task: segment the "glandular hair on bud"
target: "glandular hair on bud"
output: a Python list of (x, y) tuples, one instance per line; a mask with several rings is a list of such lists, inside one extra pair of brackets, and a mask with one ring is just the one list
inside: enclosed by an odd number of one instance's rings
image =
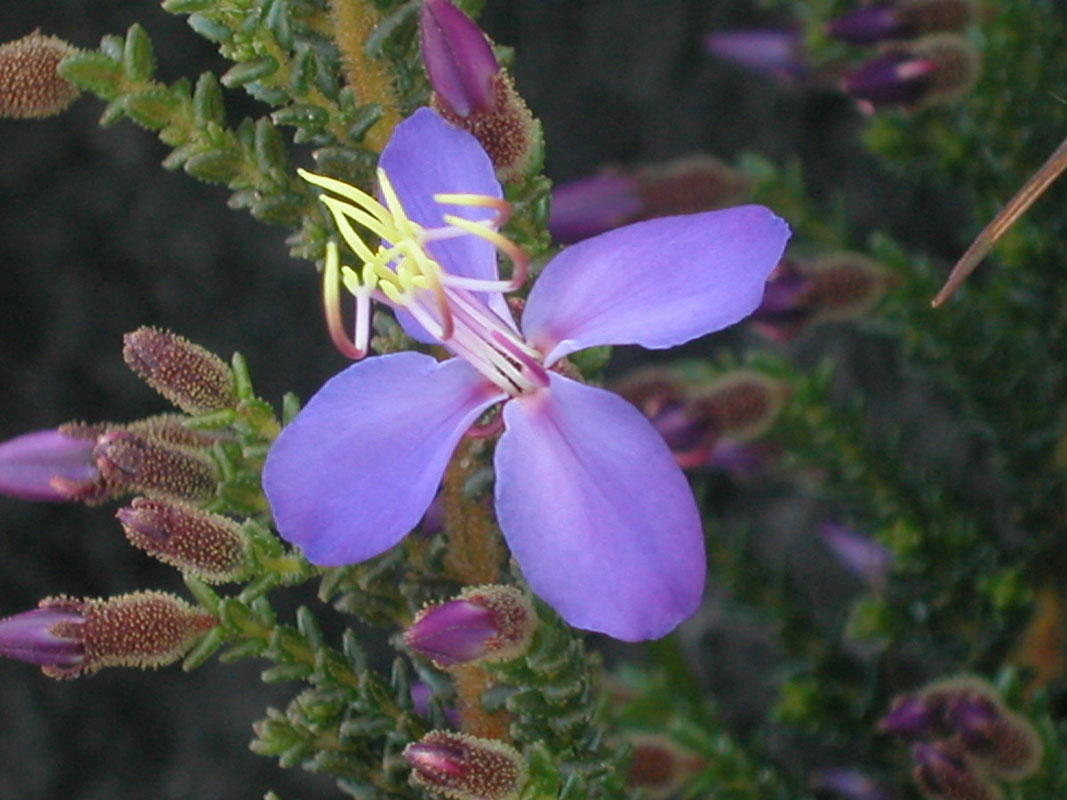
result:
[(69, 609), (77, 612), (81, 618), (79, 622), (57, 623), (52, 629), (55, 636), (78, 637), (84, 643), (84, 660), (75, 666), (65, 667), (48, 666), (41, 668), (47, 676), (59, 679), (70, 679), (108, 667), (126, 666), (142, 668), (155, 668), (172, 663), (182, 657), (199, 638), (218, 624), (215, 618), (173, 595), (156, 591), (145, 591), (103, 599), (73, 600), (66, 598), (57, 598), (41, 603), (41, 607)]
[(195, 415), (232, 407), (237, 403), (234, 387), (234, 377), (230, 368), (219, 358), (202, 347), (172, 332), (150, 327), (142, 327), (124, 336), (123, 356), (128, 366), (158, 392), (187, 413)]
[(408, 745), (403, 755), (413, 767), (411, 778), (416, 785), (452, 800), (511, 800), (518, 797), (527, 780), (526, 762), (515, 748), (501, 741), (476, 737), (465, 734), (438, 730), (430, 732), (419, 741)]
[(633, 173), (642, 209), (633, 219), (646, 219), (664, 216), (686, 214), (718, 209), (737, 204), (745, 198), (751, 181), (743, 174), (716, 158), (703, 154), (693, 154), (658, 165), (640, 168)]
[(703, 766), (704, 761), (691, 751), (683, 748), (667, 736), (641, 733), (627, 735), (626, 739), (633, 748), (627, 778), (627, 787), (643, 789), (650, 800), (661, 800), (674, 796), (684, 782)]
[(872, 309), (882, 298), (893, 282), (893, 276), (879, 263), (858, 253), (840, 252), (823, 256), (801, 267), (802, 273), (812, 281), (807, 294), (807, 301), (813, 311), (813, 322), (822, 322), (855, 318)]
[(78, 50), (58, 37), (43, 35), (37, 30), (21, 39), (0, 45), (0, 117), (19, 118), (41, 118), (59, 114), (79, 96), (80, 90), (60, 76), (57, 69), (62, 60)]
[(117, 515), (131, 544), (167, 564), (209, 583), (233, 581), (246, 577), (249, 569), (247, 538), (239, 524), (225, 517), (205, 511), (184, 503), (143, 498), (136, 498), (130, 506), (119, 510)]
[(217, 486), (218, 472), (213, 462), (206, 456), (194, 449), (172, 445), (126, 430), (111, 430), (99, 437), (93, 453), (102, 477), (111, 485), (130, 492), (188, 500), (203, 500), (213, 495)]

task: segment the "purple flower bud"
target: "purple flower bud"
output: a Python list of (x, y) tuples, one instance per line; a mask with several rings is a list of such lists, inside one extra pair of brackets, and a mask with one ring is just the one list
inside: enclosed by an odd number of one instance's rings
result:
[(181, 503), (136, 498), (130, 506), (119, 510), (116, 514), (122, 525), (131, 544), (167, 564), (210, 583), (233, 581), (246, 577), (248, 569), (247, 555), (248, 547), (247, 539), (238, 524), (228, 518)]
[(874, 780), (867, 774), (858, 770), (848, 769), (831, 769), (818, 772), (812, 778), (811, 785), (813, 789), (831, 792), (847, 800), (894, 800), (894, 795), (886, 788)]
[(970, 90), (976, 80), (979, 68), (979, 57), (977, 51), (959, 35), (944, 34), (924, 38), (913, 43), (895, 46), (865, 64), (842, 80), (842, 90), (860, 100), (865, 111), (872, 112), (881, 106), (894, 105), (910, 109), (956, 99)]
[(907, 39), (931, 33), (962, 30), (974, 21), (977, 12), (974, 4), (965, 0), (903, 0), (899, 4), (877, 3), (863, 7), (843, 15), (830, 22), (827, 29), (831, 36), (855, 44), (870, 44), (893, 39)]
[(448, 0), (424, 0), (420, 13), (420, 31), (424, 64), (432, 87), (431, 106), (449, 122), (472, 133), (480, 142), (494, 164), (499, 179), (504, 182), (518, 180), (542, 159), (541, 128), (516, 90), (508, 73), (501, 69), (483, 32)]
[(402, 754), (413, 767), (412, 780), (422, 787), (452, 800), (511, 800), (518, 797), (527, 780), (526, 762), (514, 747), (496, 740), (478, 738), (464, 734), (441, 731), (432, 731), (417, 742), (408, 745)]
[(893, 559), (889, 550), (877, 542), (844, 526), (828, 522), (819, 526), (822, 540), (837, 559), (865, 582), (869, 587), (877, 589), (883, 587)]
[(434, 90), (453, 113), (460, 117), (468, 117), (474, 112), (491, 110), (494, 99), (493, 80), (500, 71), (500, 67), (485, 36), (478, 26), (448, 0), (424, 0), (420, 12), (420, 34), (424, 64)]
[(888, 39), (903, 38), (909, 33), (904, 27), (898, 17), (897, 9), (887, 3), (876, 3), (847, 13), (831, 21), (826, 28), (830, 36), (855, 44), (870, 44)]
[(123, 357), (129, 367), (154, 389), (188, 414), (202, 414), (236, 405), (237, 398), (234, 392), (234, 376), (229, 367), (219, 358), (205, 349), (172, 332), (149, 327), (142, 327), (124, 336)]
[(921, 697), (913, 695), (903, 695), (895, 701), (888, 715), (879, 722), (879, 730), (907, 739), (915, 739), (924, 738), (940, 732), (942, 728), (942, 715), (940, 709), (924, 701)]
[(557, 242), (570, 243), (607, 231), (631, 221), (640, 213), (642, 206), (635, 179), (618, 171), (608, 171), (589, 177), (556, 186), (553, 190), (549, 228)]
[(796, 31), (776, 29), (752, 29), (717, 32), (706, 36), (704, 42), (707, 51), (735, 64), (762, 73), (778, 80), (787, 80), (803, 76), (808, 70), (805, 60), (800, 36)]
[(214, 492), (218, 481), (217, 469), (210, 460), (193, 449), (174, 446), (139, 435), (129, 430), (111, 430), (99, 437), (94, 453), (101, 476), (111, 484), (125, 491), (193, 500), (209, 498)]
[(176, 597), (162, 592), (138, 592), (106, 599), (79, 600), (63, 597), (42, 600), (38, 609), (0, 621), (0, 654), (40, 665), (44, 674), (57, 679), (71, 679), (110, 666), (155, 667), (171, 663), (179, 658), (205, 633), (217, 624), (217, 620)]
[[(0, 655), (38, 665), (65, 668), (77, 667), (84, 659), (84, 646), (79, 636), (72, 634), (72, 630), (81, 624), (81, 615), (75, 610), (60, 608), (41, 607), (0, 620)], [(54, 628), (61, 623), (66, 632), (62, 635), (55, 633)]]
[(424, 608), (403, 635), (405, 644), (411, 649), (443, 666), (480, 661), (500, 661), (514, 658), (525, 652), (538, 621), (528, 597), (515, 587), (493, 585), (466, 589), (456, 599)]
[(79, 96), (80, 90), (60, 76), (58, 68), (64, 58), (79, 51), (72, 45), (54, 36), (47, 36), (36, 31), (18, 40), (0, 45), (0, 117), (19, 118), (38, 118), (52, 116), (61, 112)]
[(946, 800), (1002, 800), (1003, 795), (999, 788), (990, 782), (975, 768), (957, 743), (940, 741), (929, 744), (923, 743), (915, 745), (911, 754), (917, 764), (912, 775), (922, 791), (930, 797)]
[(58, 478), (69, 484), (88, 484), (97, 481), (99, 473), (93, 454), (95, 442), (93, 438), (85, 439), (65, 434), (58, 430), (45, 430), (25, 434), (0, 443), (0, 494), (29, 500), (48, 501), (62, 501), (72, 499), (70, 495), (52, 484)]

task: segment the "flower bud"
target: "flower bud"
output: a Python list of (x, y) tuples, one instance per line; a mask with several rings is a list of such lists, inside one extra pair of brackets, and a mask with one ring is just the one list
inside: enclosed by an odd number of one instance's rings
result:
[(627, 787), (635, 789), (642, 789), (651, 800), (657, 800), (673, 796), (686, 780), (702, 768), (704, 761), (666, 736), (656, 735), (633, 734), (626, 738), (633, 748), (627, 778)]
[(818, 772), (814, 775), (810, 785), (817, 791), (825, 791), (847, 800), (893, 800), (894, 795), (890, 791), (863, 772), (851, 769), (831, 769)]
[(153, 440), (130, 431), (118, 429), (109, 431), (99, 437), (93, 453), (101, 475), (108, 483), (125, 491), (191, 500), (206, 499), (214, 494), (219, 476), (212, 461), (195, 450), (176, 446)]
[(733, 205), (743, 199), (748, 186), (745, 176), (715, 158), (699, 153), (657, 165), (628, 170), (611, 168), (591, 177), (558, 186), (553, 191), (549, 228), (556, 240), (565, 243), (576, 241), (631, 222), (665, 216), (695, 213)]
[(443, 666), (474, 662), (493, 662), (513, 659), (525, 652), (539, 621), (529, 599), (522, 591), (510, 586), (492, 585), (468, 588), (452, 600), (422, 609), (402, 637), (409, 648)]
[(686, 404), (687, 413), (691, 418), (707, 420), (708, 425), (721, 437), (736, 442), (749, 442), (766, 432), (775, 422), (784, 406), (787, 395), (785, 385), (755, 370), (739, 370), (723, 375), (703, 389)]
[(860, 317), (875, 307), (895, 281), (892, 274), (875, 261), (856, 253), (843, 252), (826, 255), (809, 262), (783, 261), (772, 275), (765, 290), (763, 301), (752, 317), (755, 327), (771, 339), (782, 341), (793, 339), (812, 325)]
[(917, 765), (913, 771), (913, 776), (923, 793), (939, 800), (1002, 800), (1003, 794), (1000, 789), (985, 778), (974, 766), (956, 743), (940, 741), (930, 744), (922, 743), (915, 745), (912, 755)]
[(181, 503), (141, 498), (136, 498), (129, 507), (120, 509), (116, 514), (131, 544), (167, 564), (209, 583), (218, 583), (238, 580), (246, 576), (248, 571), (248, 545), (247, 538), (238, 524), (228, 518)]
[(448, 121), (470, 132), (480, 141), (496, 168), (498, 177), (505, 182), (520, 179), (539, 157), (541, 136), (538, 124), (514, 88), (510, 75), (500, 67), (484, 34), (474, 22), (448, 0), (424, 0), (420, 10), (420, 32), (423, 60), (432, 87), (431, 106)]
[(899, 4), (877, 3), (862, 7), (832, 20), (826, 29), (830, 36), (855, 44), (871, 44), (886, 40), (914, 38), (925, 34), (953, 31), (961, 31), (974, 22), (976, 15), (975, 5), (967, 0), (903, 0)]
[(952, 101), (965, 94), (974, 86), (979, 70), (979, 53), (962, 37), (952, 34), (942, 34), (921, 39), (911, 43), (894, 46), (843, 79), (842, 90), (859, 100), (863, 109), (870, 113), (882, 106), (895, 105), (908, 109)]
[(464, 734), (441, 731), (432, 731), (417, 742), (408, 745), (402, 754), (413, 767), (411, 777), (413, 782), (422, 788), (442, 795), (450, 800), (510, 800), (517, 798), (527, 780), (527, 766), (516, 749), (500, 741), (478, 738)]
[(217, 620), (176, 597), (162, 592), (139, 592), (106, 599), (77, 600), (63, 597), (43, 600), (35, 610), (0, 620), (0, 654), (41, 665), (43, 672), (50, 677), (66, 680), (113, 666), (156, 667), (171, 663), (179, 658), (205, 633), (217, 624)]
[(1004, 708), (992, 697), (976, 693), (969, 693), (955, 699), (949, 707), (947, 716), (950, 725), (957, 732), (960, 742), (969, 755), (982, 764), (989, 772), (1005, 780), (1018, 781), (1033, 774), (1039, 766), (1042, 755), (1042, 747), (1039, 736), (1030, 723), (1019, 715)]
[(800, 35), (796, 31), (776, 29), (726, 30), (705, 36), (704, 45), (707, 51), (738, 66), (758, 72), (779, 81), (787, 81), (804, 76), (809, 70), (806, 61)]
[(878, 729), (905, 739), (918, 739), (940, 734), (943, 730), (942, 709), (938, 706), (926, 702), (919, 696), (909, 694), (896, 698), (888, 715), (878, 723)]
[(62, 501), (72, 499), (69, 495), (52, 484), (57, 477), (68, 483), (81, 485), (94, 483), (100, 476), (93, 455), (95, 440), (66, 434), (61, 429), (39, 431), (28, 433), (0, 443), (0, 494), (29, 500), (46, 501)]
[(0, 117), (21, 118), (38, 118), (52, 116), (61, 112), (79, 96), (80, 90), (60, 76), (57, 69), (62, 60), (78, 50), (58, 37), (42, 35), (38, 30), (20, 39), (0, 46)]
[(171, 332), (150, 327), (142, 327), (124, 336), (123, 357), (129, 367), (159, 393), (187, 413), (195, 415), (232, 407), (237, 404), (233, 373), (223, 361), (205, 349)]
[(823, 542), (836, 558), (870, 587), (876, 589), (884, 586), (888, 572), (892, 565), (893, 557), (889, 550), (879, 543), (844, 526), (827, 522), (820, 525), (820, 533)]

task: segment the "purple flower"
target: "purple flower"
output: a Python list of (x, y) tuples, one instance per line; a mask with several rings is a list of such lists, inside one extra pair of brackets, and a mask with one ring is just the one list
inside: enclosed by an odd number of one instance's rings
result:
[(56, 430), (44, 430), (25, 434), (0, 443), (0, 494), (31, 500), (46, 501), (63, 501), (71, 499), (71, 495), (52, 484), (56, 478), (67, 484), (88, 484), (98, 480), (99, 473), (94, 456), (95, 438), (79, 438), (67, 435)]
[(501, 70), (489, 44), (479, 27), (448, 0), (425, 0), (420, 9), (420, 32), (423, 60), (433, 88), (452, 112), (461, 117), (469, 117), (472, 112), (490, 110), (495, 102), (494, 80)]
[[(663, 636), (700, 606), (705, 570), (701, 518), (688, 485), (666, 444), (640, 412), (618, 396), (550, 370), (561, 358), (584, 348), (617, 343), (669, 348), (734, 323), (753, 310), (789, 236), (785, 223), (760, 206), (638, 222), (567, 248), (547, 265), (529, 295), (519, 327), (514, 323), (501, 292), (516, 289), (525, 276), (525, 258), (515, 245), (495, 232), (505, 205), (490, 162), (477, 140), (424, 108), (400, 125), (380, 158), (379, 178), (384, 205), (339, 180), (304, 175), (339, 197), (323, 196), (346, 243), (365, 263), (359, 270), (342, 269), (344, 284), (357, 297), (355, 341), (344, 341), (338, 311), (329, 313), (333, 335), (357, 358), (367, 350), (370, 299), (387, 302), (413, 337), (442, 344), (457, 357), (441, 362), (414, 351), (381, 356), (351, 366), (327, 383), (277, 439), (267, 458), (262, 479), (279, 531), (320, 566), (360, 562), (393, 547), (420, 519), (433, 498), (456, 443), (484, 411), (502, 401), (504, 430), (494, 456), (496, 513), (505, 538), (532, 589), (573, 625), (632, 641)], [(325, 272), (327, 295), (336, 297), (337, 247), (329, 247)], [(498, 280), (496, 247), (517, 264), (512, 280)], [(352, 223), (371, 229), (384, 240), (376, 252), (361, 241)]]
[(72, 634), (72, 630), (79, 628), (82, 623), (82, 615), (76, 610), (69, 608), (40, 607), (0, 620), (0, 656), (11, 658), (38, 665), (62, 668), (76, 667), (85, 660), (85, 644), (80, 637)]
[(833, 555), (871, 588), (878, 589), (884, 587), (893, 562), (892, 553), (880, 543), (845, 526), (830, 522), (825, 522), (819, 527), (822, 540)]

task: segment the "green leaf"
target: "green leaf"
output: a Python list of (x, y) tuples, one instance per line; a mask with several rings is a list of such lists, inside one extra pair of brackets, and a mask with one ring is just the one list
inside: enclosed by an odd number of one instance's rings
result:
[(145, 30), (138, 24), (134, 24), (129, 29), (126, 36), (123, 55), (123, 68), (126, 76), (130, 81), (142, 83), (150, 80), (155, 67), (155, 59), (151, 42)]
[(211, 148), (188, 158), (184, 165), (184, 170), (191, 175), (202, 180), (213, 182), (227, 182), (234, 178), (239, 168), (241, 157), (238, 151), (226, 148)]
[(233, 30), (224, 24), (217, 22), (199, 14), (193, 14), (188, 18), (187, 23), (196, 33), (207, 39), (216, 43), (226, 42), (233, 37)]
[(213, 655), (224, 642), (225, 636), (223, 629), (216, 627), (210, 631), (197, 643), (184, 660), (182, 666), (183, 671), (189, 672), (199, 667)]
[(198, 79), (193, 96), (193, 107), (197, 125), (203, 126), (210, 122), (221, 125), (225, 125), (225, 109), (223, 97), (218, 80), (212, 72), (204, 72)]
[(142, 126), (154, 130), (162, 128), (172, 121), (174, 113), (179, 101), (170, 90), (163, 88), (155, 88), (132, 94), (125, 99), (125, 109), (130, 118)]
[(276, 125), (287, 125), (302, 128), (313, 128), (319, 131), (329, 123), (329, 115), (326, 110), (318, 106), (307, 104), (295, 104), (273, 111), (270, 117)]
[(292, 29), (290, 12), (287, 0), (272, 0), (265, 14), (265, 23), (279, 45), (286, 50), (293, 49), (294, 37)]
[(237, 64), (229, 70), (220, 78), (220, 82), (228, 88), (235, 88), (274, 74), (278, 68), (278, 63), (273, 57), (267, 56), (257, 59)]
[(288, 152), (280, 134), (274, 124), (268, 118), (262, 118), (257, 121), (255, 129), (254, 148), (258, 168), (266, 174), (276, 170), (285, 171), (288, 166)]
[(174, 14), (191, 13), (208, 9), (215, 5), (215, 0), (165, 0), (162, 4), (163, 9)]
[(60, 63), (59, 72), (64, 79), (105, 99), (113, 99), (118, 93), (123, 77), (122, 64), (104, 53), (96, 52), (86, 52), (69, 56)]

